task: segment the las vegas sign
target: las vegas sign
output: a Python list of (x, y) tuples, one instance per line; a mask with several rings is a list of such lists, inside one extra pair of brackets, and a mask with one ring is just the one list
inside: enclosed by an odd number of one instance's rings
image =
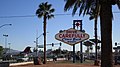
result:
[(79, 31), (81, 30), (77, 30), (75, 29), (71, 28), (67, 30), (65, 30), (55, 35), (55, 39), (56, 39), (65, 43), (73, 46), (74, 45), (81, 42), (82, 41), (83, 41), (89, 38), (89, 35), (86, 33)]

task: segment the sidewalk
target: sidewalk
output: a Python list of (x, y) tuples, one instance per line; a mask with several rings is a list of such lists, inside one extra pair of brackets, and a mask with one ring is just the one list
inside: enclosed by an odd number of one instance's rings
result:
[(95, 66), (92, 64), (77, 64), (71, 63), (73, 64), (69, 63), (60, 63), (48, 62), (50, 63), (39, 65), (35, 65), (32, 63), (30, 63), (22, 65), (12, 65), (9, 67), (101, 67), (99, 66)]
[[(101, 67), (99, 66), (94, 66), (94, 64), (82, 64), (70, 63), (52, 63), (54, 62), (50, 63), (52, 62), (49, 63), (40, 65), (28, 64), (24, 65), (20, 66), (22, 65), (18, 66), (9, 66), (12, 67)], [(113, 67), (120, 67), (120, 65), (116, 65)]]
[[(50, 61), (48, 62), (47, 63), (47, 64), (38, 65), (34, 65), (33, 62), (26, 62), (20, 63), (10, 64), (10, 67), (101, 67), (99, 66), (95, 66), (94, 63), (74, 63), (61, 61), (52, 62), (54, 61)], [(120, 65), (116, 65), (113, 67), (120, 67)]]
[(42, 65), (30, 65), (18, 66), (9, 66), (12, 67), (101, 67), (99, 66), (89, 65), (87, 64), (88, 65), (83, 64), (85, 65), (79, 64), (80, 65), (76, 64), (44, 64)]
[[(33, 64), (33, 61), (29, 62), (25, 62), (19, 63), (13, 63), (9, 65), (11, 66), (21, 66), (26, 65)], [(57, 60), (59, 61), (64, 60), (66, 59), (64, 58), (58, 58)], [(49, 59), (46, 61), (53, 61), (53, 59)]]

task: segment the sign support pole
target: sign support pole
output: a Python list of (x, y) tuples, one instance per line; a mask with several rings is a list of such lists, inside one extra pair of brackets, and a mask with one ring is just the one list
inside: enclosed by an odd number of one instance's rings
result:
[[(73, 63), (75, 63), (75, 43), (73, 46)], [(75, 29), (75, 22), (73, 20), (73, 29)]]
[[(80, 47), (81, 51), (80, 49), (81, 52), (80, 53), (81, 61), (79, 62), (83, 63), (83, 53), (82, 49), (83, 51), (82, 46), (82, 40), (80, 43)], [(80, 31), (82, 31), (82, 20), (80, 20), (81, 25), (80, 26)]]
[[(80, 26), (80, 30), (82, 33), (82, 20), (73, 20), (73, 26), (74, 30), (76, 25), (77, 27)], [(83, 53), (82, 49), (83, 51), (82, 46), (82, 40), (80, 43), (80, 58), (81, 58), (80, 62), (83, 63)], [(74, 49), (74, 46), (73, 47)], [(74, 53), (74, 50), (73, 51)], [(73, 56), (74, 56), (74, 55), (73, 54)]]

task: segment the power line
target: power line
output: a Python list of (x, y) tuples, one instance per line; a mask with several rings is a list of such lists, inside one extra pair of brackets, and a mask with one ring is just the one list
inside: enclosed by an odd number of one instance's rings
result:
[(120, 13), (120, 12), (114, 11), (116, 12), (112, 12), (115, 13)]
[(18, 16), (20, 15), (16, 16), (18, 15), (14, 16), (0, 16), (0, 18), (15, 18), (26, 17), (35, 17), (37, 15), (26, 15)]
[[(0, 16), (0, 18), (24, 18), (22, 17), (26, 18), (31, 17), (36, 17), (36, 15), (23, 15), (19, 16), (21, 15), (18, 15), (14, 16)], [(65, 15), (63, 16), (68, 15), (73, 15), (70, 13), (66, 14), (53, 14), (56, 16), (62, 16)], [(115, 13), (120, 13), (120, 12), (112, 12)], [(80, 14), (78, 13), (74, 14), (76, 15)]]

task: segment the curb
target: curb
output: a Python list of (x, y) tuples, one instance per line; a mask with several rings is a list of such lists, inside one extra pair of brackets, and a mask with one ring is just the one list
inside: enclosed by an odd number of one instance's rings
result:
[(18, 66), (22, 65), (33, 64), (33, 60), (32, 62), (27, 62), (17, 63), (13, 63), (9, 65), (11, 66)]

